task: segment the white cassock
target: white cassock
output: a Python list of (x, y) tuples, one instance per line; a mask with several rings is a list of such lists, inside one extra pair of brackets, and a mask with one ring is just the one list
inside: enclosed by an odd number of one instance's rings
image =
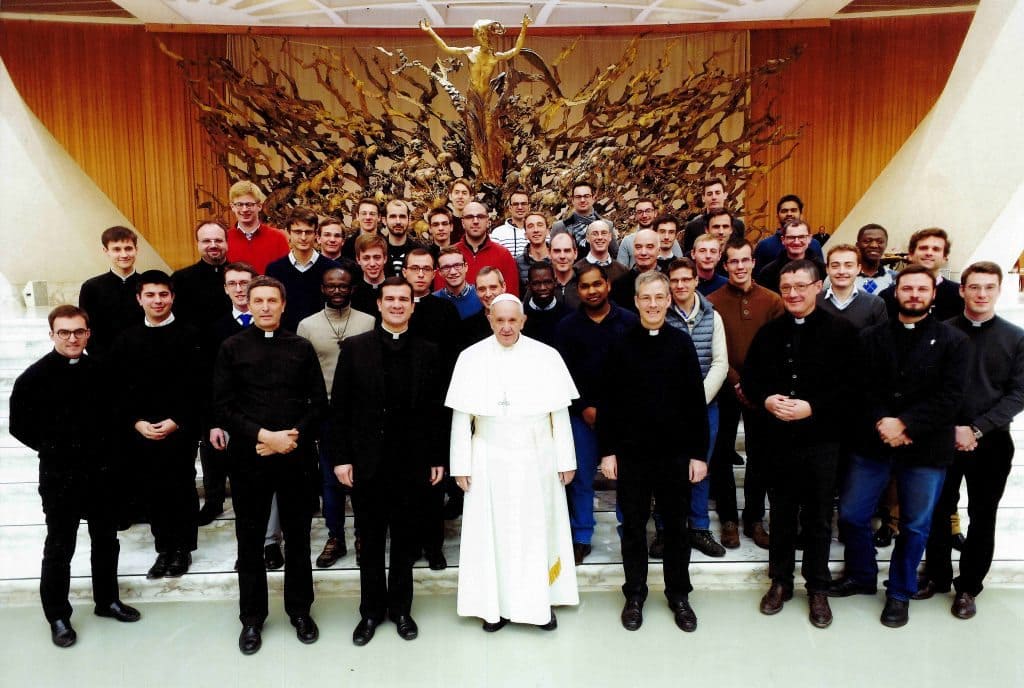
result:
[(566, 495), (557, 473), (577, 468), (567, 406), (579, 395), (557, 350), (525, 336), (506, 349), (492, 336), (464, 350), (457, 361), (445, 404), (453, 410), (450, 461), (451, 476), (471, 476), (471, 486), (465, 496), (460, 547), (457, 614), (478, 617), (495, 624), (502, 617), (515, 622), (540, 625), (550, 621), (550, 606), (579, 604)]

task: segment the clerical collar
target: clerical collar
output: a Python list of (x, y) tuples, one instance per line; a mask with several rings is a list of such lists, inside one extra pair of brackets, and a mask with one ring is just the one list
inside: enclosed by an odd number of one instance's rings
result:
[(995, 317), (994, 313), (984, 320), (977, 320), (973, 319), (966, 315), (966, 311), (964, 316), (967, 321), (973, 326), (971, 327), (979, 328), (992, 321)]
[(804, 317), (798, 318), (794, 317), (794, 323), (797, 325), (803, 325), (806, 321), (806, 317)]
[(133, 269), (128, 275), (124, 276), (121, 275), (112, 268), (110, 268), (110, 272), (120, 279), (124, 283), (128, 281), (132, 277), (137, 274), (137, 271)]
[(649, 329), (648, 331), (648, 335), (652, 337), (657, 336), (660, 334), (660, 328), (658, 329)]
[(548, 305), (544, 307), (538, 306), (532, 296), (527, 305), (537, 311), (548, 311), (552, 310), (556, 308), (558, 304), (556, 299), (552, 299)]
[(79, 358), (67, 358), (68, 365), (75, 365), (79, 363), (81, 359)]
[(264, 338), (273, 338), (275, 335), (276, 330), (264, 330), (263, 333)]
[(159, 323), (153, 323), (147, 318), (144, 319), (145, 326), (152, 328), (158, 328), (166, 326), (171, 324), (175, 320), (175, 316), (172, 312), (168, 317), (168, 318), (163, 321)]
[(916, 323), (901, 323), (904, 329), (911, 330), (915, 329), (916, 325)]
[(397, 340), (408, 331), (408, 327), (401, 331), (397, 332), (391, 329), (386, 325), (382, 323), (381, 326), (382, 330), (391, 335), (392, 340)]
[(314, 250), (308, 262), (304, 263), (299, 263), (294, 253), (290, 251), (288, 254), (288, 258), (292, 265), (300, 272), (305, 272), (313, 267), (319, 257), (319, 253)]

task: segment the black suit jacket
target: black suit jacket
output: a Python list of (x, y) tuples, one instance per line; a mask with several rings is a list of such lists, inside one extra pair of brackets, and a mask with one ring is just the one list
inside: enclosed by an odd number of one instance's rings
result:
[[(401, 355), (409, 357), (410, 373), (407, 383), (406, 409), (387, 409), (382, 374), (384, 352), (383, 330), (378, 329), (343, 340), (331, 394), (331, 459), (333, 466), (352, 464), (354, 481), (394, 478), (427, 480), (431, 466), (447, 466), (450, 417), (443, 404), (443, 368), (437, 345), (413, 334), (402, 335), (409, 338)], [(401, 433), (401, 441), (407, 450), (393, 453), (388, 449), (395, 436), (388, 437), (387, 433)]]

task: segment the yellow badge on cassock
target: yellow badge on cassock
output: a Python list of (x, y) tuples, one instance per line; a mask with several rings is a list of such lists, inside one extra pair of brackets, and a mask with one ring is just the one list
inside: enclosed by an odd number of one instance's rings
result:
[(553, 585), (558, 578), (561, 572), (561, 561), (559, 557), (549, 569), (549, 585)]

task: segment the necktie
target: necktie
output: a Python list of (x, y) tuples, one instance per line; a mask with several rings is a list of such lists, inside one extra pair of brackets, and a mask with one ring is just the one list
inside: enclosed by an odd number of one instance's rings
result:
[(251, 323), (252, 319), (252, 315), (249, 313), (242, 313), (238, 316), (238, 320), (243, 327), (248, 327)]

